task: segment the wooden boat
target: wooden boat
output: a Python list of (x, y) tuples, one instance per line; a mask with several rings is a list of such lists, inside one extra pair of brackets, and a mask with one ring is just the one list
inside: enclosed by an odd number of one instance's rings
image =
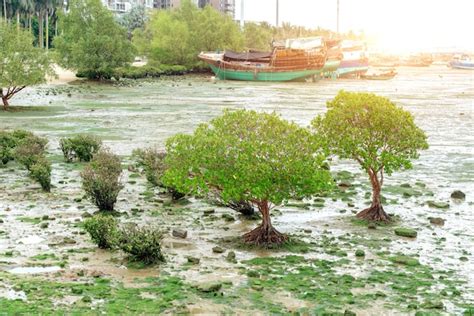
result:
[(389, 80), (394, 78), (397, 74), (397, 73), (395, 70), (391, 69), (392, 70), (380, 72), (368, 73), (361, 75), (362, 80), (363, 79), (370, 80)]
[(367, 55), (366, 47), (364, 43), (356, 41), (345, 40), (341, 42), (341, 46), (343, 57), (339, 67), (337, 70), (338, 77), (358, 76), (366, 73), (369, 67), (369, 63)]
[(327, 48), (323, 37), (312, 37), (310, 38), (290, 39), (286, 40), (284, 46), (279, 45), (275, 45), (271, 52), (256, 52), (252, 51), (241, 53), (227, 51), (223, 53), (209, 52), (202, 52), (197, 56), (202, 60), (208, 63), (215, 75), (220, 79), (251, 81), (290, 81), (297, 80), (319, 74), (325, 65), (327, 54)]
[(462, 56), (457, 55), (449, 62), (449, 66), (452, 68), (459, 69), (466, 69), (473, 70), (474, 68), (474, 61), (472, 61), (468, 55), (460, 55)]

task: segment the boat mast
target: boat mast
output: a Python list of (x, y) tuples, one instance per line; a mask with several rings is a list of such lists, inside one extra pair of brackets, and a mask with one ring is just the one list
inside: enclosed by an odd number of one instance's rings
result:
[(276, 27), (280, 26), (279, 25), (279, 0), (276, 0)]
[(240, 25), (243, 30), (244, 24), (244, 0), (241, 0), (241, 10)]
[(339, 33), (339, 0), (337, 0), (337, 25), (336, 32)]

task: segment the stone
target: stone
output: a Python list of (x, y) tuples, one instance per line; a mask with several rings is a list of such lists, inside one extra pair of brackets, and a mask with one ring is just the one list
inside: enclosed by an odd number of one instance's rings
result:
[(430, 217), (429, 219), (430, 223), (434, 225), (438, 225), (443, 226), (445, 224), (445, 220), (443, 218), (437, 217)]
[(345, 310), (344, 312), (344, 316), (356, 316), (358, 315), (354, 312), (349, 310)]
[(198, 290), (198, 291), (206, 293), (210, 293), (219, 291), (222, 287), (222, 283), (220, 282), (208, 282), (210, 283), (205, 283), (197, 285), (196, 287)]
[(417, 231), (413, 229), (409, 228), (405, 228), (401, 227), (395, 229), (394, 231), (396, 235), (400, 236), (413, 238), (417, 237)]
[(232, 215), (225, 213), (223, 215), (222, 213), (222, 218), (226, 221), (228, 222), (235, 221), (235, 219)]
[(0, 224), (5, 222), (4, 221), (4, 220), (0, 218)]
[(449, 203), (445, 202), (435, 201), (427, 201), (427, 203), (430, 207), (442, 209), (446, 209), (449, 208)]
[(203, 213), (205, 216), (208, 215), (215, 213), (215, 209), (207, 209), (203, 211)]
[(225, 251), (225, 249), (219, 246), (216, 246), (212, 248), (213, 253), (224, 253)]
[(47, 223), (41, 223), (40, 226), (41, 229), (45, 229), (48, 228), (49, 224)]
[(247, 276), (253, 278), (259, 278), (260, 276), (261, 275), (257, 272), (253, 270), (249, 270), (247, 273)]
[(226, 258), (227, 261), (234, 262), (236, 261), (236, 255), (234, 251), (229, 251)]
[(189, 256), (187, 258), (187, 262), (193, 264), (198, 264), (200, 263), (200, 259), (195, 257)]
[(306, 233), (312, 233), (312, 230), (310, 229), (304, 229), (303, 232)]
[(405, 188), (411, 188), (411, 185), (408, 183), (404, 183), (400, 185), (400, 187)]
[(358, 257), (364, 257), (365, 255), (365, 254), (364, 250), (360, 249), (357, 249), (355, 253), (355, 256)]
[(451, 193), (451, 198), (456, 199), (465, 199), (466, 196), (465, 193), (459, 190), (456, 190)]
[(416, 266), (420, 265), (419, 261), (417, 259), (409, 257), (410, 256), (398, 255), (400, 256), (390, 257), (389, 260), (395, 263), (401, 264), (409, 266)]
[(348, 188), (352, 186), (353, 185), (349, 182), (345, 181), (340, 181), (342, 182), (338, 183), (338, 186), (341, 188)]
[(377, 227), (378, 226), (374, 223), (369, 223), (367, 227), (369, 229), (376, 229)]
[(175, 237), (185, 239), (187, 236), (187, 231), (182, 229), (173, 229), (172, 232), (172, 236)]

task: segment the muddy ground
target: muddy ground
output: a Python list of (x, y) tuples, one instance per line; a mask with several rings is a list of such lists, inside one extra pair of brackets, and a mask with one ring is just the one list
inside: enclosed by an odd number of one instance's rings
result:
[[(429, 68), (401, 68), (397, 77), (391, 81), (330, 80), (313, 83), (252, 83), (221, 81), (214, 82), (204, 75), (104, 84), (78, 81), (67, 84), (51, 84), (29, 89), (12, 100), (13, 111), (0, 114), (0, 129), (24, 128), (48, 138), (48, 157), (53, 163), (52, 192), (46, 195), (14, 162), (0, 169), (0, 314), (29, 313), (126, 313), (149, 314), (160, 312), (202, 314), (314, 314), (354, 312), (358, 315), (408, 315), (467, 314), (474, 309), (474, 156), (473, 109), (474, 89), (472, 73), (433, 66)], [(370, 188), (366, 176), (350, 161), (333, 161), (332, 171), (340, 186), (333, 192), (307, 201), (294, 201), (276, 208), (272, 215), (274, 224), (280, 231), (291, 234), (293, 242), (280, 250), (248, 249), (237, 238), (257, 225), (258, 221), (243, 218), (233, 211), (191, 198), (173, 203), (168, 195), (148, 185), (143, 174), (133, 168), (132, 149), (153, 146), (162, 148), (167, 137), (181, 132), (190, 133), (200, 123), (219, 115), (224, 108), (245, 108), (277, 112), (286, 118), (307, 126), (313, 117), (325, 110), (324, 103), (341, 89), (374, 92), (391, 98), (414, 114), (417, 124), (427, 132), (430, 148), (415, 162), (412, 170), (397, 173), (386, 179), (383, 191), (385, 209), (398, 217), (395, 224), (368, 229), (367, 224), (354, 219), (354, 214), (370, 203)], [(97, 210), (84, 198), (79, 175), (84, 165), (79, 163), (68, 164), (63, 161), (58, 144), (59, 138), (88, 132), (98, 136), (123, 160), (125, 189), (120, 193), (117, 208), (122, 223), (133, 222), (155, 226), (166, 232), (162, 247), (168, 261), (163, 265), (146, 267), (128, 260), (124, 253), (98, 250), (82, 229), (81, 222)], [(393, 232), (397, 226), (417, 229), (417, 238), (399, 237)], [(172, 238), (171, 231), (177, 228), (188, 230), (186, 239)], [(451, 199), (454, 190), (464, 191), (466, 199)], [(430, 223), (432, 217), (445, 219), (444, 225)], [(215, 246), (222, 247), (223, 253), (212, 252)], [(199, 259), (199, 263), (191, 263), (188, 257)]]

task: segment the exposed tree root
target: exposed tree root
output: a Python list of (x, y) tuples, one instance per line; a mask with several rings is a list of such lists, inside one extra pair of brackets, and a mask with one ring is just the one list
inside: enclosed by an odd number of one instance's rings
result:
[(359, 218), (370, 221), (380, 221), (387, 222), (391, 221), (391, 219), (389, 215), (385, 212), (382, 206), (383, 205), (377, 204), (379, 205), (374, 205), (360, 212), (356, 215)]
[(280, 245), (284, 243), (288, 240), (288, 236), (277, 231), (273, 226), (269, 225), (265, 225), (261, 224), (253, 230), (243, 235), (243, 239), (245, 243), (251, 244), (259, 246), (263, 246)]

